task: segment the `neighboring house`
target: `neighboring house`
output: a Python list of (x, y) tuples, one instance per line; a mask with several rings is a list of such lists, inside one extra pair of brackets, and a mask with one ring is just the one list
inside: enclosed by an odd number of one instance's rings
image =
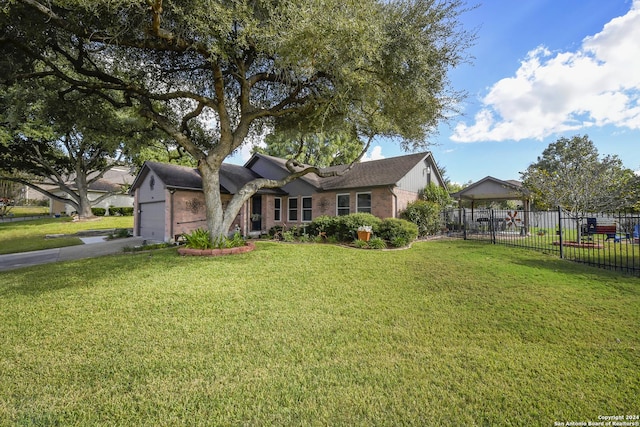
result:
[[(352, 169), (341, 175), (322, 179), (314, 174), (308, 174), (280, 188), (260, 190), (242, 207), (229, 232), (239, 231), (245, 235), (266, 233), (273, 226), (302, 226), (320, 215), (345, 215), (357, 212), (367, 212), (382, 218), (396, 217), (410, 202), (418, 199), (420, 191), (430, 183), (443, 186), (444, 181), (437, 168), (431, 153), (420, 153), (355, 164)], [(197, 169), (169, 164), (146, 161), (131, 187), (135, 205), (134, 234), (151, 240), (170, 241), (180, 235), (206, 226), (206, 216), (201, 178)], [(255, 154), (244, 166), (224, 164), (220, 172), (221, 190), (223, 194), (223, 205), (246, 183), (257, 178), (281, 179), (289, 174), (285, 166), (286, 160), (261, 154)], [(344, 171), (348, 166), (334, 166), (322, 171)]]
[[(102, 178), (89, 185), (89, 199), (94, 200), (108, 192), (119, 193), (110, 196), (98, 203), (92, 206), (107, 209), (110, 207), (134, 207), (133, 197), (127, 193), (122, 193), (123, 189), (132, 184), (135, 178), (132, 174), (130, 168), (124, 167), (115, 167), (105, 172)], [(63, 214), (70, 215), (76, 211), (71, 205), (56, 200), (50, 199), (50, 210), (51, 214)], [(55, 187), (51, 187), (51, 192), (59, 196), (68, 197), (66, 194)], [(75, 189), (75, 184), (70, 186)]]

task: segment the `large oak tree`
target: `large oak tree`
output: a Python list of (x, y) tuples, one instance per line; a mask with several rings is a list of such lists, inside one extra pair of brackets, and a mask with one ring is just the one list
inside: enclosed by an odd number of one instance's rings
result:
[(263, 134), (265, 130), (289, 124), (315, 132), (346, 127), (363, 140), (363, 153), (375, 136), (395, 137), (407, 149), (423, 148), (436, 127), (454, 108), (462, 95), (452, 89), (447, 76), (448, 71), (466, 59), (465, 51), (474, 36), (460, 27), (458, 19), (465, 6), (461, 0), (82, 0), (11, 0), (0, 11), (0, 67), (7, 84), (45, 76), (57, 78), (64, 93), (96, 93), (115, 107), (134, 107), (139, 115), (150, 120), (196, 160), (203, 179), (208, 225), (212, 238), (225, 234), (243, 203), (260, 188), (281, 186), (304, 174), (321, 172), (313, 167), (301, 168), (293, 157), (288, 163), (291, 174), (280, 181), (259, 179), (246, 184), (223, 209), (220, 197), (219, 172), (222, 162), (243, 144)]
[(101, 185), (101, 196), (90, 197), (90, 187), (99, 184), (105, 173), (114, 167), (123, 165), (143, 139), (146, 143), (154, 134), (149, 122), (115, 108), (98, 96), (72, 93), (61, 96), (55, 80), (48, 78), (14, 85), (4, 91), (0, 90), (0, 121), (3, 131), (0, 135), (0, 178), (28, 186), (53, 199), (71, 205), (81, 218), (93, 217), (91, 207), (111, 196), (126, 191), (124, 182), (112, 186), (112, 191)]

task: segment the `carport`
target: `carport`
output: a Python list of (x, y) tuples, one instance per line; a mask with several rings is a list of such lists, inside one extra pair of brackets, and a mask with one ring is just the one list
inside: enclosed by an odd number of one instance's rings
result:
[(523, 187), (521, 182), (514, 180), (509, 180), (505, 181), (489, 176), (487, 176), (479, 181), (470, 185), (457, 193), (453, 193), (452, 197), (458, 201), (460, 205), (466, 200), (471, 202), (471, 219), (474, 220), (474, 212), (477, 202), (516, 200), (521, 200), (523, 203), (523, 231), (528, 234), (529, 226), (530, 200), (530, 194), (528, 190)]

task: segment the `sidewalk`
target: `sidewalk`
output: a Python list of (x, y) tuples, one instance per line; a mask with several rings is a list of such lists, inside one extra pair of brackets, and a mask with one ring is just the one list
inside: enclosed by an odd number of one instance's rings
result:
[(89, 258), (122, 253), (125, 247), (134, 247), (143, 245), (144, 239), (139, 237), (129, 237), (96, 243), (92, 243), (74, 246), (36, 251), (11, 254), (4, 255), (0, 255), (0, 271), (6, 271), (19, 268), (49, 263), (55, 262)]

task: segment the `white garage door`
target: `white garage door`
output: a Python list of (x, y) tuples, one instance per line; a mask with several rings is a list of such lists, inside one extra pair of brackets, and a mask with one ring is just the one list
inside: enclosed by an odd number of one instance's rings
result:
[(163, 201), (162, 202), (144, 203), (140, 205), (140, 236), (146, 239), (160, 241), (164, 241), (165, 237), (165, 205)]

